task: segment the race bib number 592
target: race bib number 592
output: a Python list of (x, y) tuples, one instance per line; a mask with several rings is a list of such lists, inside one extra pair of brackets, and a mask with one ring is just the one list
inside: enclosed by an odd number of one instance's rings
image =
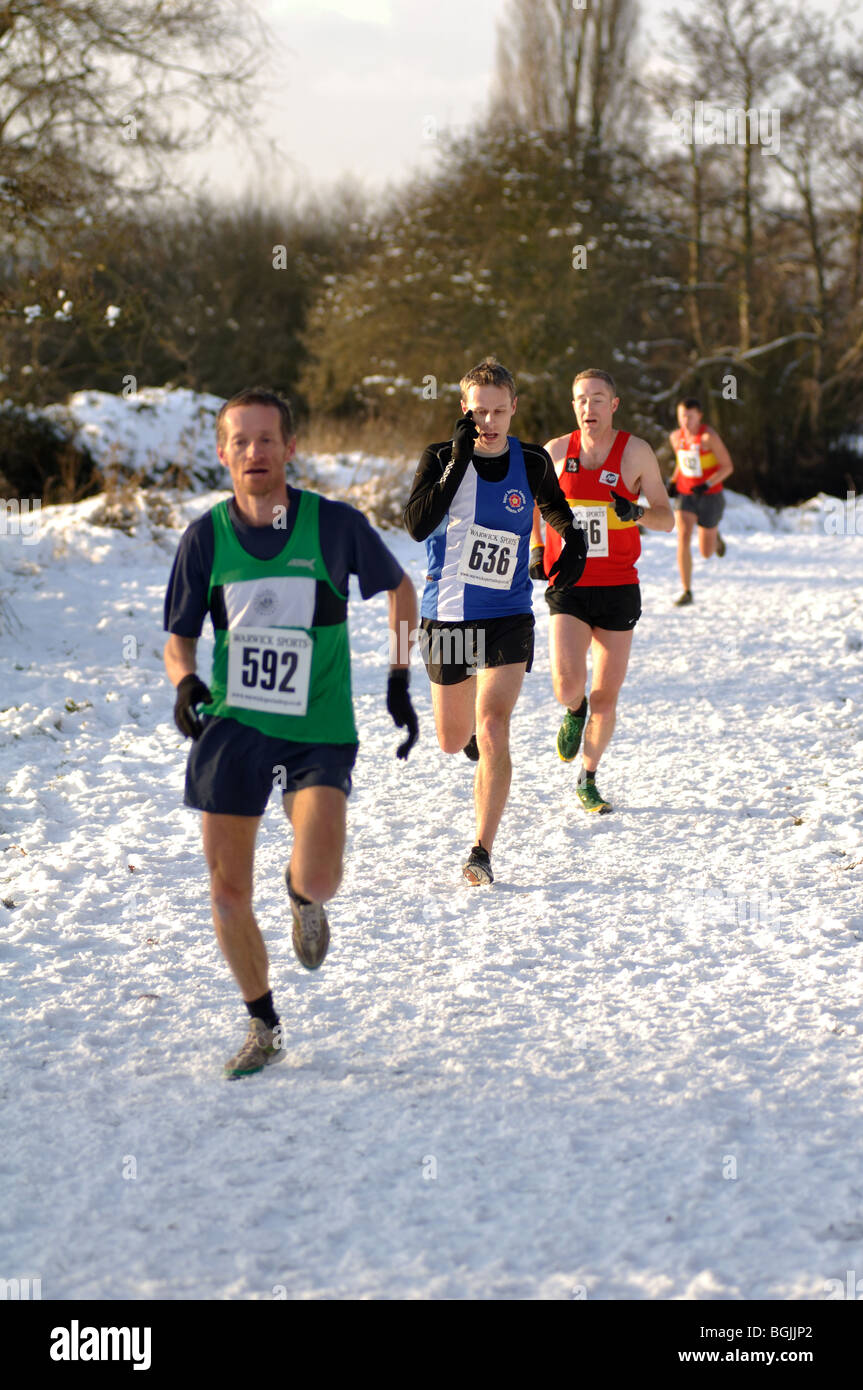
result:
[(271, 628), (258, 629), (243, 628), (229, 630), (227, 701), (229, 705), (261, 712), (290, 715), (306, 715), (307, 709), (313, 646), (312, 638), (302, 630)]

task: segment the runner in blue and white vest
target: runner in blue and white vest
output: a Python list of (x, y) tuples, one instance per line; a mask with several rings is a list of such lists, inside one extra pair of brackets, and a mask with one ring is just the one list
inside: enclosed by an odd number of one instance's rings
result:
[(427, 574), (421, 609), (420, 647), (430, 678), (437, 736), (444, 753), (463, 752), (477, 764), (474, 786), (477, 840), (462, 870), (465, 881), (473, 887), (493, 882), (490, 854), (512, 781), (508, 725), (526, 672), (532, 667), (534, 639), (530, 566), (530, 537), (534, 500), (544, 519), (565, 541), (552, 581), (561, 590), (576, 584), (587, 558), (584, 533), (574, 522), (550, 459), (541, 446), (523, 443), (507, 432), (518, 403), (513, 375), (493, 358), (487, 358), (460, 380), (462, 417), (456, 424), (453, 439), (428, 446), (421, 458), (405, 513), (405, 525), (413, 539), (427, 543)]

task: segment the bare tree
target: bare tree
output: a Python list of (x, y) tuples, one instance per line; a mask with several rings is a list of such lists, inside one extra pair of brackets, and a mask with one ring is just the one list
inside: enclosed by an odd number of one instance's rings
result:
[(491, 104), (491, 116), (523, 129), (563, 131), (571, 158), (589, 140), (597, 146), (608, 136), (609, 126), (620, 109), (620, 96), (625, 86), (624, 67), (637, 11), (636, 0), (590, 0), (590, 5), (576, 6), (569, 0), (510, 0), (505, 17), (498, 29), (497, 69)]
[(88, 213), (91, 217), (112, 198), (149, 193), (168, 183), (168, 157), (209, 142), (217, 122), (240, 121), (249, 128), (251, 79), (259, 75), (264, 32), (261, 22), (244, 0), (18, 0), (0, 7), (0, 235), (28, 230), (37, 238)]

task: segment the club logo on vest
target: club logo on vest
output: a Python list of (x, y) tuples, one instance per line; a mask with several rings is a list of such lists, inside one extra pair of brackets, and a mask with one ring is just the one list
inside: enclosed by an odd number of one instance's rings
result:
[(272, 617), (276, 611), (278, 602), (277, 592), (272, 587), (258, 591), (254, 596), (252, 603), (252, 613), (254, 617), (262, 620)]
[(527, 500), (523, 492), (518, 489), (508, 489), (503, 498), (503, 503), (506, 509), (511, 513), (517, 514), (523, 511), (527, 504)]
[(600, 474), (599, 480), (601, 484), (613, 487), (618, 484), (620, 477), (619, 473), (608, 470), (602, 470)]
[(579, 457), (567, 457), (564, 471), (568, 473), (576, 473), (579, 471), (580, 459)]
[(314, 574), (315, 566), (315, 560), (312, 558), (304, 558), (296, 557), (288, 560), (288, 567), (295, 566), (309, 568)]

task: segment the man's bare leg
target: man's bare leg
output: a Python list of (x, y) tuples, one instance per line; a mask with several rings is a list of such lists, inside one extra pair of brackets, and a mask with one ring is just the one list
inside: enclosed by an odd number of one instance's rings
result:
[(446, 685), (430, 682), (435, 726), (440, 748), (446, 753), (456, 753), (462, 751), (474, 732), (476, 716), (476, 697), (477, 677), (471, 676), (456, 684)]
[(490, 852), (503, 813), (511, 783), (512, 767), (509, 748), (510, 719), (524, 679), (526, 663), (515, 663), (498, 667), (481, 669), (477, 675), (476, 710), (476, 729), (479, 758), (474, 783), (474, 795), (477, 843)]
[(252, 909), (252, 895), (255, 840), (260, 822), (259, 817), (203, 813), (202, 829), (204, 853), (210, 871), (212, 916), (219, 945), (247, 1003), (256, 1000), (268, 992), (268, 958), (266, 948)]
[(552, 614), (550, 618), (549, 636), (550, 662), (554, 692), (558, 701), (573, 711), (579, 708), (585, 695), (587, 676), (587, 656), (592, 636), (591, 628), (581, 620), (569, 614)]
[(346, 795), (341, 789), (328, 786), (312, 786), (284, 796), (285, 809), (294, 829), (294, 847), (285, 877), (291, 901), (293, 947), (300, 962), (309, 970), (317, 969), (326, 957), (330, 939), (329, 923), (322, 904), (336, 893), (341, 881), (346, 829)]
[(705, 558), (710, 558), (717, 552), (718, 530), (718, 526), (708, 528), (704, 527), (698, 527), (698, 538), (700, 554)]
[(589, 706), (590, 712), (584, 734), (583, 766), (586, 772), (595, 772), (601, 758), (611, 739), (615, 727), (617, 699), (626, 675), (633, 636), (633, 631), (610, 631), (597, 628), (593, 633), (592, 661), (593, 669)]
[(677, 555), (679, 570), (684, 592), (691, 591), (692, 575), (692, 563), (691, 544), (696, 519), (694, 514), (680, 509), (675, 512), (675, 519), (677, 531)]
[(336, 894), (341, 883), (346, 835), (346, 817), (347, 797), (338, 787), (312, 786), (283, 796), (284, 809), (293, 827), (294, 839), (290, 863), (291, 886), (302, 897), (315, 902), (325, 902)]

